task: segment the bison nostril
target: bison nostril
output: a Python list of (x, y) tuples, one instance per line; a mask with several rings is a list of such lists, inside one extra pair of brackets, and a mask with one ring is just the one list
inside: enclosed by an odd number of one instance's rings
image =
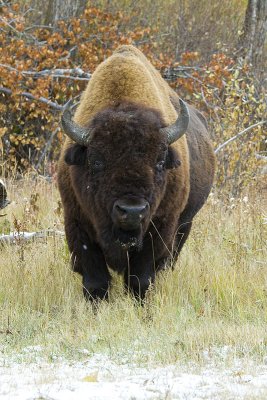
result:
[(127, 217), (127, 210), (123, 207), (117, 204), (114, 205), (114, 210), (117, 215), (122, 219), (126, 219)]

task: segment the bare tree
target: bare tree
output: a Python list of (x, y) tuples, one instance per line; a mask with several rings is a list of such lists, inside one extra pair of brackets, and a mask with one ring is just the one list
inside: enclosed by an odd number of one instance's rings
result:
[(31, 13), (27, 14), (29, 19), (36, 24), (43, 24), (49, 26), (54, 26), (58, 20), (64, 19), (68, 19), (72, 17), (76, 17), (80, 15), (86, 6), (87, 4), (87, 0), (48, 0), (46, 3), (41, 0), (28, 0), (27, 5), (31, 7)]
[(49, 0), (48, 2), (48, 6), (46, 11), (46, 15), (44, 23), (54, 25), (56, 21), (62, 19), (66, 19), (77, 16), (82, 12), (86, 5), (87, 1), (85, 0)]
[(240, 36), (238, 46), (238, 54), (240, 55), (255, 66), (261, 68), (264, 64), (266, 60), (266, 54), (265, 50), (266, 42), (267, 20), (267, 0), (248, 0), (243, 30)]

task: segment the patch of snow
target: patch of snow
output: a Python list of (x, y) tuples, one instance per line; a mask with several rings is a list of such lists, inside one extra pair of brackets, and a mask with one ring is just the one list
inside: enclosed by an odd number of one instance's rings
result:
[[(267, 365), (247, 365), (235, 367), (226, 369), (221, 367), (212, 367), (209, 363), (206, 367), (192, 366), (171, 365), (164, 367), (139, 367), (134, 364), (118, 364), (109, 359), (107, 355), (97, 354), (82, 362), (68, 362), (62, 358), (49, 363), (40, 358), (36, 358), (36, 363), (20, 363), (12, 359), (0, 358), (0, 400), (32, 400), (36, 399), (63, 400), (83, 400), (87, 399), (116, 400), (182, 399), (192, 399), (196, 400), (205, 399), (235, 399), (256, 398), (260, 396), (267, 399)], [(39, 351), (38, 346), (30, 346), (34, 348), (25, 351)]]
[(43, 349), (43, 347), (39, 345), (34, 345), (26, 347), (23, 349), (23, 353), (29, 353), (29, 354), (41, 352)]

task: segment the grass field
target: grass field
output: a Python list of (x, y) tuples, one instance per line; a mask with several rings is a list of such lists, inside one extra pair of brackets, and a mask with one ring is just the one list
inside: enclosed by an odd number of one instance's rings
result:
[[(82, 360), (85, 355), (99, 353), (107, 354), (113, 360), (130, 360), (140, 366), (151, 362), (159, 365), (192, 362), (203, 364), (208, 356), (212, 359), (227, 363), (236, 358), (264, 361), (267, 348), (267, 233), (267, 226), (264, 222), (264, 196), (258, 193), (238, 199), (221, 200), (218, 195), (212, 195), (195, 220), (192, 233), (183, 250), (174, 271), (166, 271), (158, 277), (155, 287), (151, 289), (143, 307), (123, 293), (121, 279), (115, 276), (109, 303), (103, 302), (97, 312), (83, 300), (80, 277), (69, 269), (69, 254), (63, 237), (51, 237), (14, 245), (5, 245), (0, 248), (0, 349), (5, 355), (22, 354), (27, 346), (41, 346), (41, 355), (50, 361), (59, 356), (73, 360)], [(8, 183), (8, 190), (12, 204), (5, 209), (6, 215), (0, 217), (0, 234), (12, 231), (39, 231), (43, 229), (63, 229), (63, 220), (58, 191), (54, 184), (39, 178), (35, 181), (28, 179)]]

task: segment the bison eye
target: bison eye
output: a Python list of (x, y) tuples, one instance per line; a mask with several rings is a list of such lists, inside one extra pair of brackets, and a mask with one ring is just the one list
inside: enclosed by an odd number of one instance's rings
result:
[(165, 160), (162, 160), (158, 162), (156, 166), (157, 171), (161, 172), (161, 170), (162, 172), (165, 166)]
[(104, 169), (104, 162), (100, 160), (94, 160), (91, 164), (93, 171), (100, 171)]

